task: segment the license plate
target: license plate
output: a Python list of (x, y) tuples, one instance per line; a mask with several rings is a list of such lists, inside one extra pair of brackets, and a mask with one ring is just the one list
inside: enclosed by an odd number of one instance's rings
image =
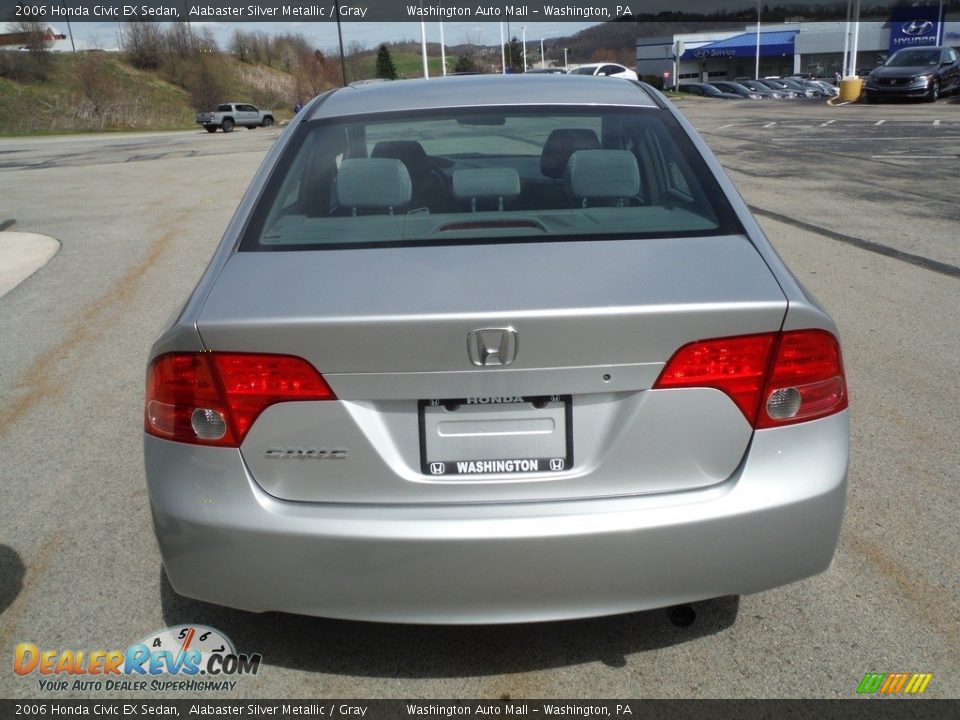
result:
[(572, 397), (568, 395), (510, 396), (420, 400), (419, 408), (421, 472), (431, 476), (466, 476), (562, 472), (571, 469), (573, 461), (572, 425)]

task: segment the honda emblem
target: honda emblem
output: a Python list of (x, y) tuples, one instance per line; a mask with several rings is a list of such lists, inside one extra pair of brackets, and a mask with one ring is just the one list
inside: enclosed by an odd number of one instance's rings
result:
[(518, 342), (516, 329), (509, 328), (485, 328), (472, 331), (468, 334), (467, 344), (470, 361), (475, 365), (481, 367), (507, 366), (513, 363), (517, 356)]

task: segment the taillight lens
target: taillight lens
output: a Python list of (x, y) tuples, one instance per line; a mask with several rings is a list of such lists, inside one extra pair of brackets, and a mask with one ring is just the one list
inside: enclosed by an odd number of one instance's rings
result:
[(839, 345), (833, 335), (823, 330), (800, 330), (778, 333), (769, 333), (696, 341), (680, 348), (667, 363), (653, 388), (709, 387), (723, 391), (735, 402), (754, 428), (774, 427), (823, 417), (847, 408), (846, 386)]
[(145, 432), (159, 437), (189, 443), (238, 448), (252, 424), (267, 406), (281, 402), (336, 399), (333, 393), (318, 371), (304, 359), (283, 355), (208, 352), (204, 353), (174, 353), (158, 356), (148, 368), (145, 407)]
[(841, 352), (838, 341), (832, 334), (822, 330), (799, 330), (781, 333), (776, 348), (776, 354), (764, 392), (756, 424), (757, 428), (772, 427), (810, 420), (836, 413), (849, 406)]

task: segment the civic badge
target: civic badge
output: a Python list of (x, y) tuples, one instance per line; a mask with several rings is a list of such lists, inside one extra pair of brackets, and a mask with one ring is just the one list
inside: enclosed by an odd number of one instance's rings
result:
[(516, 358), (518, 347), (517, 331), (512, 328), (485, 328), (472, 331), (468, 335), (467, 342), (470, 361), (476, 366), (484, 367), (507, 366), (513, 363)]

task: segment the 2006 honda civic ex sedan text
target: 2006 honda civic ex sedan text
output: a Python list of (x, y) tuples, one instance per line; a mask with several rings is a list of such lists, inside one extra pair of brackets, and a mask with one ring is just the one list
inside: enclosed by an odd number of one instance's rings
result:
[(706, 145), (660, 93), (640, 83), (583, 77), (528, 75), (400, 81), (339, 89), (312, 100), (271, 148), (195, 291), (151, 349), (145, 400), (145, 466), (156, 533), (171, 586), (183, 595), (237, 608), (392, 622), (471, 623), (539, 621), (620, 613), (763, 590), (822, 572), (833, 559), (844, 507), (848, 452), (847, 392), (836, 327), (782, 263)]

